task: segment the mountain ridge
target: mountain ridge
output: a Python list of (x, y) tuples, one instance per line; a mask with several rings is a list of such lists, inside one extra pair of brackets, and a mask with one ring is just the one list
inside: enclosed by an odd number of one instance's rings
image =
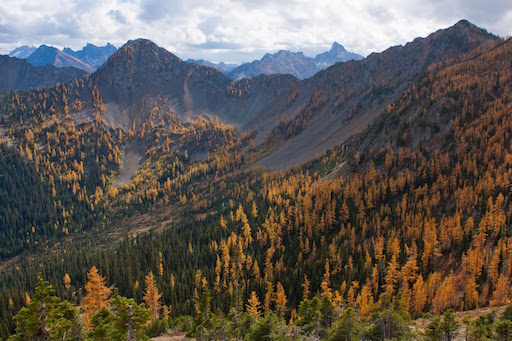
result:
[(82, 70), (71, 67), (58, 68), (52, 65), (48, 65), (40, 67), (36, 67), (32, 65), (25, 60), (7, 56), (0, 56), (0, 73), (2, 76), (0, 80), (0, 92), (23, 90), (31, 88), (48, 87), (54, 86), (58, 83), (66, 83), (85, 75), (87, 73)]
[(117, 50), (116, 47), (109, 43), (104, 46), (97, 46), (88, 42), (81, 50), (75, 51), (66, 47), (62, 51), (82, 61), (90, 66), (95, 70), (105, 63), (112, 54)]

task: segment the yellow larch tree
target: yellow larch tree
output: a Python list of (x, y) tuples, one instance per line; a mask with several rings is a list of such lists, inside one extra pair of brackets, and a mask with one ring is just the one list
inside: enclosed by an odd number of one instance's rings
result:
[(464, 308), (467, 310), (473, 309), (477, 307), (478, 307), (478, 299), (479, 295), (477, 289), (478, 286), (475, 280), (474, 276), (469, 276), (469, 277), (466, 281), (464, 296)]
[(285, 311), (286, 313), (287, 299), (284, 288), (280, 282), (278, 282), (276, 286), (275, 298), (276, 310), (277, 308), (279, 314), (282, 316), (282, 315)]
[(151, 313), (151, 317), (152, 321), (154, 321), (159, 318), (159, 313), (161, 306), (160, 300), (163, 295), (159, 293), (154, 280), (154, 276), (152, 272), (148, 272), (150, 273), (145, 277), (145, 281), (146, 289), (144, 293), (143, 299)]
[(271, 311), (271, 307), (272, 301), (274, 294), (273, 284), (269, 281), (267, 281), (266, 284), (266, 291), (264, 299), (264, 312), (265, 316), (269, 314)]
[(71, 284), (71, 280), (69, 275), (70, 274), (66, 273), (63, 278), (63, 283), (66, 290), (68, 290), (69, 289)]
[(357, 303), (359, 304), (360, 308), (360, 314), (362, 318), (369, 316), (374, 303), (372, 291), (371, 286), (369, 279), (368, 278), (366, 283), (363, 287), (360, 294), (357, 299)]
[(493, 291), (493, 295), (489, 305), (494, 306), (501, 305), (510, 303), (510, 284), (509, 278), (502, 274), (498, 278), (495, 290)]
[(427, 288), (424, 282), (422, 274), (420, 274), (417, 279), (413, 286), (412, 299), (412, 305), (413, 317), (418, 317), (424, 309), (426, 303), (427, 297)]
[(332, 298), (332, 294), (330, 286), (330, 267), (328, 259), (325, 264), (325, 271), (322, 279), (321, 286), (322, 295), (326, 295), (330, 298)]
[(246, 305), (247, 313), (255, 320), (262, 315), (260, 311), (261, 305), (259, 300), (255, 291), (252, 291), (251, 295)]
[(105, 282), (105, 278), (100, 275), (97, 268), (94, 265), (87, 274), (87, 278), (88, 282), (85, 286), (86, 295), (82, 298), (82, 308), (87, 319), (89, 319), (91, 316), (102, 308), (107, 306), (110, 302), (111, 288), (106, 286)]
[(309, 299), (310, 291), (310, 282), (306, 274), (304, 274), (304, 283), (302, 284), (303, 290), (302, 300), (306, 300)]

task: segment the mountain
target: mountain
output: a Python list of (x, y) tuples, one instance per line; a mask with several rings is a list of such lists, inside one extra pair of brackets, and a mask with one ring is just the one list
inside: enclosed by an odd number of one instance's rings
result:
[(244, 78), (252, 78), (263, 74), (267, 75), (274, 74), (289, 74), (299, 79), (307, 78), (315, 74), (317, 71), (316, 65), (311, 58), (307, 57), (301, 52), (293, 52), (282, 50), (274, 54), (267, 54), (260, 60), (244, 64), (231, 71), (228, 75), (232, 78), (236, 80)]
[(364, 58), (357, 54), (346, 51), (343, 46), (335, 42), (330, 51), (322, 53), (313, 58), (306, 56), (301, 52), (280, 51), (274, 54), (267, 54), (260, 60), (244, 64), (232, 70), (228, 75), (232, 78), (236, 80), (244, 78), (254, 77), (263, 74), (289, 74), (299, 79), (305, 79), (310, 77), (322, 70), (338, 62), (345, 62), (351, 60), (360, 60)]
[(15, 57), (21, 59), (25, 59), (31, 55), (37, 48), (33, 46), (29, 46), (25, 45), (24, 46), (18, 47), (9, 53), (8, 56), (13, 57)]
[(225, 74), (229, 73), (231, 71), (240, 65), (234, 64), (227, 64), (223, 62), (217, 63), (210, 62), (206, 60), (201, 59), (197, 60), (192, 59), (188, 59), (187, 62), (190, 63), (195, 63), (202, 66), (206, 66), (212, 68), (213, 68)]
[(87, 73), (83, 71), (72, 67), (58, 68), (52, 65), (48, 65), (40, 67), (34, 67), (25, 60), (6, 56), (0, 56), (0, 87), (0, 92), (5, 92), (9, 91), (43, 87), (51, 87), (59, 83), (66, 83), (83, 76)]
[(36, 67), (48, 65), (53, 65), (57, 67), (74, 67), (85, 71), (91, 73), (94, 71), (92, 67), (78, 59), (54, 47), (49, 46), (45, 45), (42, 45), (28, 57), (26, 59), (29, 63)]
[(355, 60), (355, 61), (364, 59), (364, 57), (358, 54), (351, 52), (347, 51), (340, 43), (334, 42), (331, 48), (331, 50), (318, 54), (314, 59), (317, 69), (322, 70), (338, 62), (345, 62), (351, 60)]
[(64, 48), (63, 52), (64, 52), (78, 59), (92, 67), (94, 69), (98, 68), (105, 63), (108, 58), (117, 50), (116, 47), (108, 43), (105, 46), (101, 47), (88, 43), (87, 45), (78, 51), (74, 51), (69, 48)]
[[(112, 55), (110, 59), (91, 76), (92, 86), (98, 88), (98, 93), (105, 107), (104, 119), (115, 126), (128, 130), (134, 123), (139, 128), (151, 115), (151, 109), (156, 106), (163, 111), (171, 110), (182, 119), (194, 119), (201, 115), (207, 115), (233, 125), (238, 129), (255, 133), (255, 144), (269, 144), (266, 156), (257, 163), (277, 170), (306, 162), (345, 140), (368, 125), (387, 105), (398, 97), (434, 64), (444, 59), (458, 56), (478, 47), (494, 43), (498, 38), (466, 21), (462, 21), (451, 27), (434, 33), (425, 38), (419, 38), (403, 46), (392, 47), (381, 53), (375, 53), (362, 60), (336, 64), (308, 79), (301, 81), (290, 75), (263, 75), (250, 79), (243, 79), (235, 82), (217, 70), (195, 64), (186, 63), (171, 53), (149, 41), (141, 39), (130, 41)], [(90, 92), (82, 94), (80, 100), (88, 99), (81, 111), (82, 116), (92, 116), (94, 109)], [(283, 52), (281, 54), (301, 58), (302, 54)]]
[(431, 34), (425, 38), (418, 38), (404, 46), (394, 46), (380, 53), (373, 53), (363, 60), (357, 62), (351, 61), (334, 65), (301, 83), (301, 89), (295, 98), (295, 112), (281, 123), (280, 131), (274, 130), (275, 134), (285, 139), (284, 143), (268, 156), (258, 163), (276, 169), (284, 168), (311, 160), (317, 155), (342, 142), (364, 128), (392, 102), (399, 96), (433, 65), (447, 58), (455, 58), (479, 47), (487, 47), (497, 42), (498, 38), (464, 20), (451, 27)]

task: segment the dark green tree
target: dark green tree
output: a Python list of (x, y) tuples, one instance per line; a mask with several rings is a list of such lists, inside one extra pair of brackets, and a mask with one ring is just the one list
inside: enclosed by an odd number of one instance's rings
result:
[(134, 299), (130, 299), (117, 295), (113, 301), (113, 311), (115, 316), (114, 329), (111, 340), (124, 340), (131, 341), (135, 339), (138, 340), (147, 340), (148, 338), (145, 332), (145, 326), (150, 317), (150, 312), (145, 308), (143, 304), (137, 304)]
[(332, 341), (355, 341), (360, 340), (362, 328), (360, 319), (352, 308), (348, 307), (350, 308), (345, 309), (340, 319), (334, 326), (329, 333), (327, 340)]
[(88, 335), (90, 339), (101, 341), (109, 339), (113, 333), (114, 327), (115, 317), (108, 308), (103, 308), (92, 316), (90, 323), (90, 329)]
[(410, 324), (410, 317), (400, 295), (399, 295), (392, 300), (387, 294), (381, 295), (379, 304), (372, 315), (371, 319), (372, 325), (368, 331), (367, 337), (371, 340), (384, 340), (396, 338), (396, 339), (405, 340), (411, 339), (409, 324)]
[(455, 316), (453, 309), (449, 309), (443, 314), (443, 319), (439, 326), (440, 326), (440, 330), (443, 334), (446, 340), (449, 341), (453, 340), (455, 336), (456, 336), (460, 326), (460, 324), (456, 321)]
[(78, 312), (69, 302), (61, 300), (55, 296), (53, 287), (39, 275), (35, 294), (30, 304), (26, 307), (22, 308), (14, 318), (17, 322), (16, 333), (9, 339), (13, 340), (78, 340), (82, 339), (81, 327)]

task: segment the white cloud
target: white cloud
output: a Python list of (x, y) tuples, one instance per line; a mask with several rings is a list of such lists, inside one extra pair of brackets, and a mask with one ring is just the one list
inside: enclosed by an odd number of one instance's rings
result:
[(89, 42), (104, 45), (107, 41), (121, 47), (127, 40), (141, 37), (150, 39), (183, 58), (201, 58), (217, 61), (249, 61), (261, 57), (264, 53), (287, 49), (313, 55), (329, 48), (333, 41), (338, 41), (349, 50), (366, 55), (399, 44), (404, 44), (418, 36), (425, 36), (438, 29), (450, 26), (464, 17), (496, 34), (511, 35), (512, 3), (500, 0), (436, 0), (428, 2), (420, 0), (361, 0), (357, 1), (329, 0), (318, 1), (306, 0), (273, 1), (267, 0), (177, 0), (171, 1), (149, 0), (47, 0), (43, 1), (23, 0), (1, 0), (0, 5), (0, 52), (6, 53), (19, 45), (39, 45), (43, 43), (60, 47), (68, 46), (77, 49)]

